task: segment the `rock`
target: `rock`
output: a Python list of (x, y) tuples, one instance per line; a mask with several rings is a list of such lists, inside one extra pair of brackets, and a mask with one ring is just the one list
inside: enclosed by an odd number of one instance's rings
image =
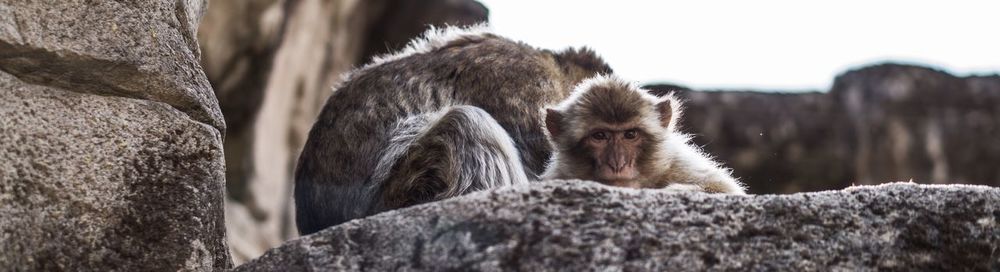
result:
[(126, 97), (167, 103), (198, 121), (224, 131), (225, 127), (216, 99), (198, 63), (199, 49), (194, 35), (206, 0), (119, 2), (50, 1), (24, 0), (0, 2), (0, 69), (32, 84), (47, 85), (100, 95)]
[(291, 198), (291, 174), (306, 137), (322, 104), (331, 93), (331, 87), (344, 73), (366, 61), (374, 54), (396, 49), (431, 25), (464, 25), (486, 20), (486, 10), (479, 3), (469, 0), (376, 0), (368, 1), (346, 0), (329, 1), (311, 0), (213, 0), (199, 34), (204, 55), (203, 63), (222, 105), (223, 113), (230, 128), (225, 140), (228, 197), (226, 206), (228, 231), (233, 254), (237, 263), (256, 257), (285, 240), (296, 236)]
[(222, 139), (225, 126), (213, 93), (199, 65), (197, 43), (193, 36), (205, 3), (201, 1), (86, 2), (82, 1), (0, 1), (0, 268), (17, 271), (32, 270), (137, 271), (160, 270), (223, 270), (232, 266), (225, 241), (223, 210), (224, 177)]
[(932, 183), (966, 183), (1000, 185), (1000, 168), (995, 166), (1000, 159), (1000, 89), (1000, 75), (986, 76), (957, 77), (941, 71), (919, 67), (900, 65), (877, 65), (847, 72), (837, 78), (829, 94), (839, 106), (838, 112), (848, 118), (852, 133), (847, 140), (857, 146), (851, 161), (856, 174), (854, 181), (869, 183), (889, 177), (900, 179), (911, 178), (916, 181)]
[(911, 65), (880, 64), (849, 71), (837, 77), (830, 92), (785, 93), (732, 91), (722, 92), (687, 91), (681, 86), (655, 85), (646, 86), (660, 93), (681, 88), (677, 93), (687, 101), (682, 128), (696, 136), (693, 140), (734, 170), (734, 174), (746, 182), (753, 193), (787, 193), (845, 188), (853, 183), (873, 184), (886, 180), (912, 180), (921, 183), (958, 183), (1000, 185), (1000, 170), (994, 163), (1000, 160), (1000, 138), (995, 137), (1000, 130), (1000, 76), (980, 76), (958, 77), (936, 70)]
[(680, 270), (766, 270), (787, 271), (820, 270), (1000, 270), (1000, 189), (982, 186), (893, 184), (849, 188), (845, 190), (787, 195), (734, 196), (615, 188), (581, 181), (555, 181), (487, 191), (356, 220), (291, 241), (236, 269), (240, 271), (401, 270), (566, 270), (628, 270), (651, 271)]

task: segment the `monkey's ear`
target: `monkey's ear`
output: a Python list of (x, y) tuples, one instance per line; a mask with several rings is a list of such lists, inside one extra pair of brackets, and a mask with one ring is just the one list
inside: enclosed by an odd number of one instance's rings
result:
[(545, 126), (552, 138), (556, 138), (560, 136), (562, 132), (561, 129), (561, 125), (563, 121), (563, 117), (561, 113), (555, 109), (547, 108), (545, 114)]
[(664, 99), (656, 104), (656, 109), (660, 116), (660, 122), (663, 128), (672, 129), (671, 127), (674, 111), (674, 105), (672, 105), (672, 100), (668, 99)]
[(611, 74), (614, 72), (607, 63), (594, 51), (586, 47), (580, 48), (568, 48), (560, 52), (553, 54), (556, 60), (564, 70), (576, 70), (571, 68), (572, 67), (579, 68), (586, 72), (586, 74)]

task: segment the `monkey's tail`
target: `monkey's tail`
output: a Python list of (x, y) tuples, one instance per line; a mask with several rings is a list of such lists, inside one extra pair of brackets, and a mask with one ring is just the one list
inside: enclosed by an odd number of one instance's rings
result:
[(527, 183), (527, 177), (513, 140), (491, 115), (478, 107), (470, 106), (452, 106), (433, 113), (416, 115), (401, 121), (393, 131), (393, 137), (379, 163), (375, 172), (384, 174), (374, 177), (377, 194), (381, 196), (374, 209), (379, 212), (452, 197), (476, 191), (510, 185)]

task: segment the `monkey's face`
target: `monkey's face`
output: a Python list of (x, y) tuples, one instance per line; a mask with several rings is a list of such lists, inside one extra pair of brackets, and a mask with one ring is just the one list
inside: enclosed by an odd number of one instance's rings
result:
[(640, 174), (636, 163), (645, 137), (638, 128), (602, 128), (593, 130), (583, 139), (581, 145), (591, 157), (594, 177), (600, 182), (612, 185), (631, 187), (633, 182)]
[(665, 136), (671, 132), (676, 114), (675, 100), (671, 95), (660, 99), (613, 76), (598, 76), (587, 80), (575, 87), (574, 93), (555, 108), (547, 108), (545, 114), (545, 125), (550, 141), (557, 152), (554, 166), (550, 166), (550, 177), (566, 179), (571, 178), (594, 180), (608, 185), (641, 188), (655, 186), (649, 180), (663, 171), (665, 166), (659, 161), (660, 147)]

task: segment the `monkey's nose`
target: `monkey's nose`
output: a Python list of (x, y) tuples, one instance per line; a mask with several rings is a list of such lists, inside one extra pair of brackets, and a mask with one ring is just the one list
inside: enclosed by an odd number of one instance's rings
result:
[(619, 173), (623, 171), (627, 165), (628, 165), (626, 160), (622, 159), (616, 159), (609, 163), (608, 164), (609, 168), (611, 168), (615, 173)]

